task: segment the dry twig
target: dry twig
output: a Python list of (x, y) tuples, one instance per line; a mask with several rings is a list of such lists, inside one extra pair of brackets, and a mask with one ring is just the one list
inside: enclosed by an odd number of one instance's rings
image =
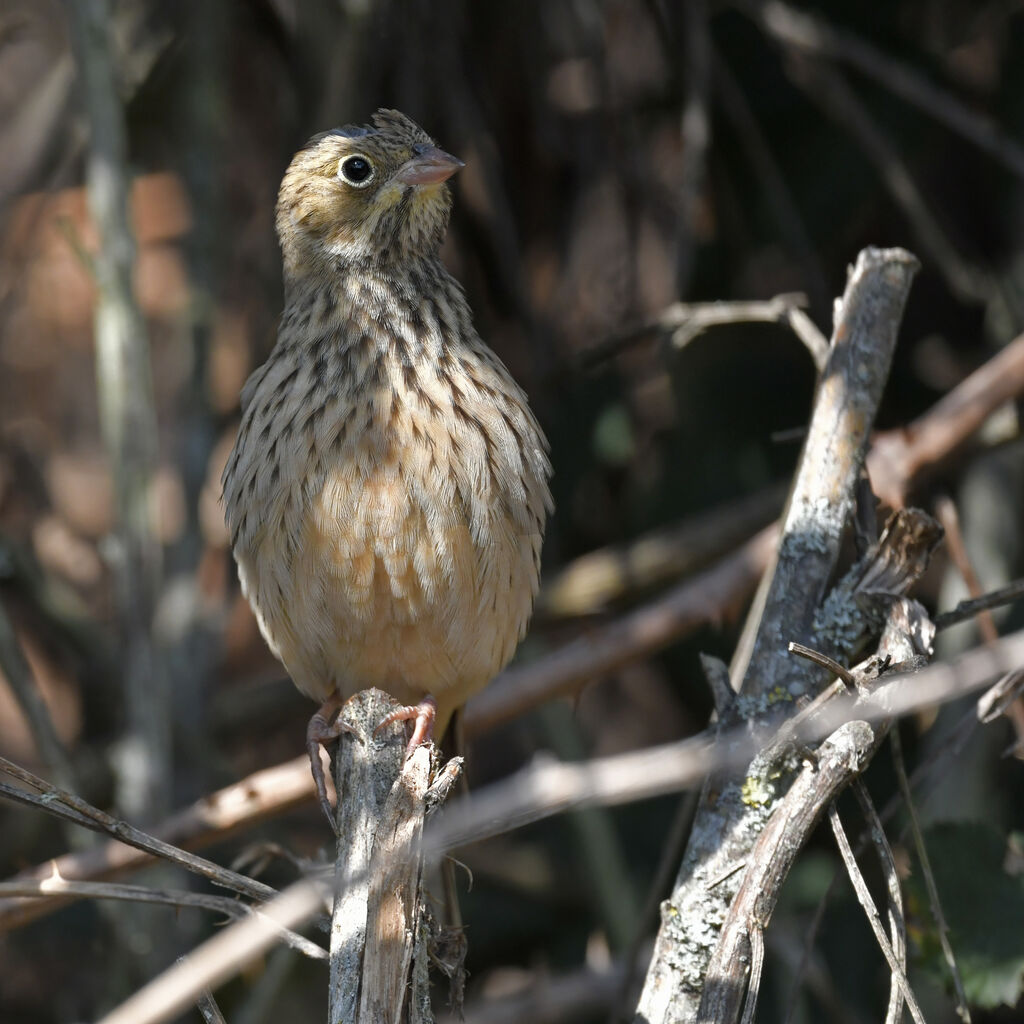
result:
[(948, 936), (948, 926), (945, 919), (926, 847), (918, 819), (913, 796), (907, 777), (898, 728), (891, 731), (891, 745), (893, 761), (901, 796), (907, 812), (916, 851), (941, 947), (949, 969), (957, 999), (957, 1014), (965, 1024), (970, 1024), (971, 1018), (961, 976)]
[(75, 774), (68, 754), (58, 736), (51, 717), (5, 610), (0, 603), (0, 670), (11, 688), (24, 715), (42, 761), (59, 786), (69, 791), (75, 788)]
[(996, 409), (1024, 393), (1024, 335), (1020, 335), (942, 398), (922, 416), (906, 427), (876, 435), (867, 462), (873, 490), (884, 501), (894, 508), (902, 507), (915, 486), (932, 470), (958, 451)]
[(807, 297), (800, 293), (785, 293), (768, 300), (697, 303), (673, 303), (652, 319), (614, 334), (586, 350), (583, 356), (584, 367), (593, 367), (622, 350), (653, 335), (664, 335), (669, 337), (674, 348), (679, 349), (710, 328), (743, 323), (768, 323), (788, 325), (809, 350), (819, 370), (827, 357), (829, 344), (803, 310), (807, 303)]
[[(861, 807), (868, 825), (868, 833), (877, 850), (886, 884), (889, 906), (890, 942), (900, 971), (906, 975), (906, 923), (899, 878), (893, 853), (874, 805), (862, 780), (858, 777), (851, 787)], [(885, 1024), (900, 1024), (903, 1014), (904, 1000), (902, 987), (895, 974), (892, 974)]]
[[(854, 721), (840, 727), (818, 750), (815, 765), (805, 767), (780, 803), (750, 851), (750, 867), (745, 872), (714, 953), (708, 965), (699, 1010), (694, 1019), (705, 1024), (738, 1020), (745, 1001), (747, 974), (751, 962), (753, 933), (762, 931), (769, 923), (780, 889), (798, 853), (823, 812), (839, 792), (866, 767), (875, 748), (875, 734), (867, 723)], [(756, 1003), (756, 991), (750, 991), (749, 1000)]]
[(910, 987), (904, 970), (885, 932), (882, 922), (863, 876), (860, 871), (835, 807), (829, 809), (829, 818), (841, 855), (858, 898), (867, 916), (870, 925), (877, 941), (901, 990), (907, 1005), (916, 1024), (925, 1024), (922, 1012)]
[(953, 94), (931, 82), (905, 63), (879, 51), (850, 31), (836, 28), (821, 18), (775, 0), (746, 5), (769, 35), (784, 45), (821, 57), (836, 59), (853, 67), (950, 129), (989, 153), (1017, 176), (1024, 178), (1024, 147), (1008, 136), (989, 118), (961, 101)]
[(705, 622), (719, 621), (748, 596), (767, 565), (775, 542), (776, 528), (771, 525), (715, 566), (684, 581), (656, 599), (610, 623), (586, 633), (534, 663), (510, 668), (466, 705), (465, 726), (468, 734), (481, 732), (553, 697), (568, 693), (601, 674), (605, 674), (662, 647)]
[[(676, 791), (696, 784), (710, 771), (733, 770), (746, 763), (764, 743), (764, 737), (751, 735), (745, 725), (717, 738), (707, 734), (661, 747), (570, 765), (540, 762), (451, 806), (425, 836), (425, 854), (435, 857), (450, 849), (522, 826), (568, 809), (593, 803), (618, 804)], [(106, 1017), (100, 1024), (153, 1024), (170, 1019), (206, 987), (214, 987), (276, 942), (280, 927), (295, 928), (321, 910), (328, 888), (322, 879), (310, 878), (291, 886), (263, 908), (259, 917), (233, 924), (195, 950), (186, 964), (172, 967)], [(885, 677), (884, 684), (867, 698), (837, 698), (802, 728), (794, 742), (809, 744), (826, 737), (848, 721), (884, 721), (963, 696), (1012, 665), (1024, 664), (1024, 635), (1023, 631), (1001, 639), (994, 648), (970, 651), (951, 664), (935, 664), (915, 673), (894, 673)]]
[(271, 887), (164, 842), (104, 812), (78, 797), (60, 789), (5, 758), (0, 757), (0, 770), (37, 791), (40, 796), (5, 785), (0, 793), (8, 799), (36, 807), (92, 830), (107, 834), (121, 842), (178, 865), (219, 885), (259, 901), (269, 900), (277, 894)]
[(146, 328), (131, 285), (136, 246), (126, 206), (129, 188), (124, 113), (115, 78), (115, 63), (110, 44), (111, 16), (109, 0), (81, 0), (67, 7), (74, 32), (83, 93), (91, 131), (86, 173), (89, 206), (101, 240), (93, 262), (97, 287), (95, 325), (98, 398), (102, 430), (113, 468), (117, 513), (115, 570), (120, 618), (128, 728), (119, 780), (121, 809), (139, 819), (169, 811), (169, 794), (173, 777), (170, 726), (173, 721), (166, 678), (154, 648), (151, 629), (161, 569), (161, 551), (152, 527), (149, 501), (158, 445)]
[[(426, 795), (430, 772), (430, 749), (420, 746), (407, 761), (404, 757), (404, 726), (395, 722), (378, 741), (374, 729), (397, 705), (393, 699), (378, 690), (359, 692), (341, 710), (353, 733), (342, 738), (334, 768), (339, 801), (337, 811), (338, 850), (335, 871), (335, 896), (331, 935), (331, 967), (328, 1024), (394, 1024), (411, 1018), (403, 1013), (423, 895), (420, 890), (421, 837), (426, 811)], [(409, 998), (414, 1005), (425, 999), (429, 1014), (429, 992), (414, 991)]]
[[(257, 772), (233, 785), (210, 795), (161, 823), (151, 834), (157, 840), (176, 846), (200, 847), (223, 840), (241, 829), (250, 828), (263, 819), (289, 810), (312, 799), (315, 791), (306, 754), (297, 759)], [(62, 856), (22, 872), (10, 879), (11, 884), (42, 882), (56, 874), (68, 881), (84, 881), (114, 878), (149, 865), (159, 854), (112, 839), (86, 850)], [(16, 900), (0, 896), (0, 931), (17, 927), (61, 905), (65, 901)]]

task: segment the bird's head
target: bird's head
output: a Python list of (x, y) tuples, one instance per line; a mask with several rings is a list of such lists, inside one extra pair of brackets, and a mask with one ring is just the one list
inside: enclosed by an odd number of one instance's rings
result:
[(347, 126), (314, 136), (294, 157), (281, 184), (276, 213), (277, 230), (284, 256), (286, 274), (291, 276), (320, 271), (327, 265), (386, 264), (436, 254), (445, 235), (452, 201), (445, 181), (464, 164), (439, 148), (417, 124), (396, 110), (377, 110), (368, 126)]

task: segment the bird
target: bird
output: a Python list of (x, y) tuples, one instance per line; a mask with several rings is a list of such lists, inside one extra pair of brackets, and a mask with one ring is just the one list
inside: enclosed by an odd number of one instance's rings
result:
[(241, 423), (222, 478), (225, 515), (241, 585), (267, 643), (300, 691), (320, 704), (308, 723), (306, 742), (321, 807), (333, 822), (319, 751), (347, 729), (339, 710), (352, 694), (374, 686), (394, 696), (401, 708), (382, 721), (413, 720), (409, 750), (443, 734), (454, 712), (502, 671), (525, 634), (539, 585), (542, 539), (552, 504), (550, 447), (521, 387), (476, 331), (465, 293), (440, 259), (453, 202), (447, 181), (464, 163), (443, 150), (411, 119), (397, 110), (379, 109), (365, 125), (349, 125), (317, 134), (294, 156), (283, 177), (276, 206), (276, 226), (283, 262), (284, 302), (275, 346), (241, 389)]

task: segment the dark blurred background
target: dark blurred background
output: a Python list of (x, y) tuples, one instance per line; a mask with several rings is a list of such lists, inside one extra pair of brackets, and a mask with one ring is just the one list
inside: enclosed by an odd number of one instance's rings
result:
[[(173, 756), (163, 801), (168, 810), (299, 753), (310, 706), (282, 677), (238, 591), (219, 504), (221, 470), (237, 425), (240, 386), (273, 346), (282, 290), (272, 215), (278, 182), (292, 154), (312, 133), (397, 106), (464, 161), (445, 258), (469, 293), (480, 331), (525, 387), (552, 443), (557, 509), (544, 546), (547, 581), (584, 554), (762, 492), (793, 469), (812, 397), (815, 372), (806, 351), (786, 327), (764, 324), (714, 328), (677, 351), (664, 331), (622, 338), (674, 302), (765, 298), (800, 291), (825, 335), (849, 265), (863, 245), (905, 245), (921, 259), (878, 426), (905, 425), (1024, 329), (1024, 5), (1016, 0), (905, 0), (788, 5), (658, 0), (114, 0), (109, 28), (127, 130), (132, 219), (138, 243), (135, 284), (148, 335), (159, 435), (149, 507), (163, 562), (152, 632), (165, 674)], [(71, 757), (83, 796), (104, 807), (119, 806), (117, 745), (125, 727), (111, 562), (112, 478), (100, 432), (92, 338), (94, 287), (87, 254), (97, 246), (83, 185), (89, 130), (67, 8), (56, 0), (0, 0), (0, 597)], [(599, 823), (563, 818), (463, 851), (476, 882), (466, 904), (471, 999), (513, 992), (588, 967), (598, 972), (657, 923), (639, 915), (679, 800), (665, 799), (598, 814)], [(155, 908), (122, 918), (83, 902), (0, 937), (0, 1021), (22, 1024), (92, 1019), (211, 931), (210, 915)], [(711, 708), (697, 652), (729, 658), (741, 623), (731, 618), (588, 686), (573, 704), (556, 703), (475, 740), (469, 782), (478, 787), (550, 748), (563, 757), (603, 754), (669, 740), (703, 728)], [(996, 443), (945, 466), (915, 498), (928, 509), (940, 494), (952, 495), (983, 587), (1020, 575), (1024, 470), (1015, 409), (1005, 409)], [(877, 1020), (888, 975), (850, 895), (838, 895), (826, 916), (813, 985), (798, 1020)], [(1021, 763), (998, 759), (1013, 734), (1001, 723), (968, 749), (922, 814), (928, 819), (983, 819), (1001, 838), (1024, 827)], [(326, 973), (284, 949), (219, 993), (230, 1021), (322, 1019)], [(771, 940), (761, 1020), (781, 1020), (796, 952), (833, 858), (824, 835), (796, 870)], [(593, 607), (544, 602), (519, 658), (525, 662), (652, 594), (628, 585)], [(65, 834), (42, 814), (0, 806), (0, 872), (6, 875), (67, 850)], [(224, 863), (261, 840), (310, 858), (331, 845), (321, 814), (311, 803), (209, 851)], [(14, 699), (0, 676), (0, 753), (47, 774)], [(922, 591), (931, 608), (949, 608), (964, 592), (941, 555)], [(921, 942), (922, 984), (935, 1021), (955, 1019)], [(922, 718), (905, 729), (911, 753), (920, 755), (940, 726)], [(549, 1020), (609, 1020), (613, 996), (599, 1010), (582, 1002)], [(295, 869), (277, 859), (264, 877), (284, 885)], [(872, 784), (889, 793), (892, 773), (880, 767)], [(1006, 630), (1024, 624), (1020, 609), (999, 619)], [(994, 1008), (977, 1021), (1021, 1019)], [(618, 893), (615, 907), (594, 898), (595, 890)], [(970, 626), (955, 643), (977, 642)]]

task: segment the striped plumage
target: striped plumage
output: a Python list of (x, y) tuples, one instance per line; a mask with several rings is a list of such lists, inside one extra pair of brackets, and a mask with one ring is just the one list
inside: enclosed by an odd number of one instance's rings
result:
[(322, 134), (296, 155), (283, 180), (276, 214), (285, 267), (285, 305), (275, 349), (242, 390), (243, 420), (223, 477), (226, 514), (242, 585), (268, 643), (301, 691), (320, 702), (376, 685), (406, 704), (434, 696), (440, 733), (455, 709), (506, 665), (526, 627), (538, 585), (541, 540), (549, 501), (547, 444), (522, 391), (475, 331), (464, 294), (438, 258), (451, 204), (444, 178), (458, 166), (409, 119), (395, 111), (378, 111), (371, 126)]

